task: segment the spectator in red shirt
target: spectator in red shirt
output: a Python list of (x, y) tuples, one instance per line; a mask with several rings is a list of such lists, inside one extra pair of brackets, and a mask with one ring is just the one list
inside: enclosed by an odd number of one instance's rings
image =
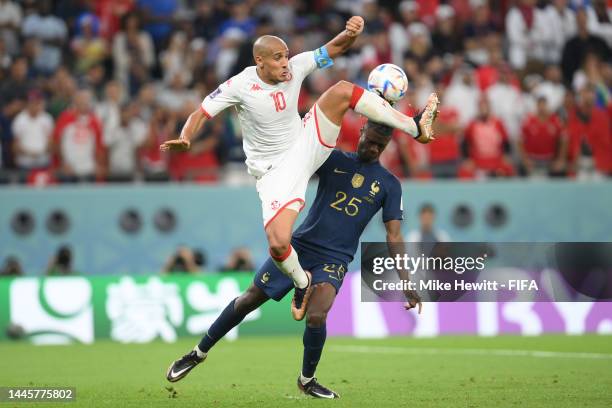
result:
[(425, 146), (429, 149), (429, 155), (431, 170), (434, 177), (439, 178), (455, 178), (461, 157), (460, 138), (461, 127), (459, 123), (459, 115), (456, 109), (449, 106), (441, 107), (434, 128), (436, 141)]
[(147, 138), (140, 151), (140, 161), (146, 178), (153, 180), (168, 180), (168, 154), (160, 151), (159, 146), (163, 142), (172, 138), (176, 129), (175, 117), (167, 110), (161, 107), (155, 107), (149, 122)]
[(423, 22), (429, 26), (429, 27), (433, 27), (435, 23), (436, 10), (438, 9), (439, 5), (439, 0), (416, 0), (418, 7), (419, 16)]
[[(220, 117), (218, 120), (214, 120), (206, 123), (203, 129), (195, 139), (189, 151), (176, 153), (171, 154), (169, 162), (169, 171), (173, 179), (178, 180), (190, 180), (203, 183), (212, 182), (217, 182), (219, 175), (219, 162), (216, 151), (220, 141), (223, 130), (223, 125)], [(179, 118), (179, 122), (176, 131), (178, 133), (191, 112), (195, 109), (192, 103), (187, 102), (183, 107), (182, 112), (178, 112)]]
[(579, 178), (593, 174), (608, 175), (612, 174), (612, 143), (610, 131), (610, 118), (607, 111), (597, 107), (595, 103), (596, 96), (593, 86), (586, 86), (578, 93), (576, 107), (569, 112), (567, 125), (569, 138), (569, 147), (568, 156), (570, 173), (574, 174), (578, 173)]
[(550, 112), (546, 96), (541, 96), (537, 98), (536, 112), (527, 116), (524, 120), (521, 127), (521, 138), (518, 144), (518, 150), (521, 162), (521, 173), (528, 176), (545, 172), (552, 176), (559, 176), (563, 175), (566, 144), (561, 119), (555, 114)]
[(483, 94), (479, 101), (479, 109), (478, 116), (467, 127), (464, 134), (463, 149), (464, 155), (467, 159), (460, 168), (459, 173), (459, 177), (464, 178), (473, 178), (480, 175), (502, 177), (513, 176), (515, 172), (508, 156), (510, 152), (510, 145), (507, 133), (501, 121), (491, 114), (490, 106), (487, 98)]
[(102, 126), (92, 110), (92, 94), (90, 90), (82, 89), (75, 94), (73, 106), (61, 114), (58, 119), (53, 133), (53, 137), (59, 166), (60, 180), (67, 181), (102, 179), (106, 173), (105, 152), (103, 145)]
[[(453, 106), (442, 106), (434, 124), (435, 141), (426, 145), (415, 142), (398, 131), (394, 131), (394, 138), (392, 142), (396, 144), (401, 163), (410, 177), (422, 179), (439, 178), (453, 178), (457, 176), (457, 170), (461, 159), (460, 138), (461, 127), (459, 123), (459, 114)], [(417, 109), (416, 94), (413, 89), (409, 89), (406, 98), (395, 107), (408, 115), (413, 116), (418, 113)], [(443, 98), (444, 88), (439, 86), (435, 89), (439, 97)], [(385, 162), (385, 168), (394, 169), (389, 164)], [(392, 148), (392, 143), (390, 143), (388, 149)], [(384, 155), (387, 155), (387, 149)], [(381, 163), (383, 158), (381, 155)]]
[[(407, 137), (399, 130), (393, 131), (393, 137), (380, 159), (381, 163), (395, 175), (399, 178), (409, 177), (419, 179), (431, 179), (432, 176), (429, 164), (429, 153), (428, 146), (419, 143)], [(418, 113), (417, 93), (415, 87), (409, 87), (405, 97), (395, 105), (395, 109), (403, 113), (412, 117)]]
[(94, 9), (96, 14), (100, 20), (100, 34), (105, 38), (109, 40), (119, 31), (121, 18), (134, 8), (135, 5), (133, 0), (97, 0), (94, 4)]

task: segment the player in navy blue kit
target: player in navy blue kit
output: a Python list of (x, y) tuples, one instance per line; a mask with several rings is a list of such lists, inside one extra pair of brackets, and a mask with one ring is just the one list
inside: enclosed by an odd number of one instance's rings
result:
[[(400, 182), (379, 163), (378, 159), (390, 140), (392, 128), (368, 121), (362, 130), (357, 152), (347, 153), (335, 150), (317, 171), (319, 182), (315, 200), (305, 220), (294, 233), (291, 243), (296, 250), (303, 269), (311, 272), (313, 289), (306, 316), (306, 326), (303, 338), (304, 352), (302, 371), (298, 379), (298, 387), (306, 394), (319, 398), (337, 398), (338, 394), (317, 382), (314, 373), (322, 352), (326, 336), (326, 317), (342, 284), (348, 265), (352, 260), (358, 247), (360, 237), (368, 223), (381, 208), (388, 243), (403, 243), (401, 231), (402, 209), (402, 194)], [(204, 360), (210, 348), (230, 330), (241, 322), (246, 315), (260, 306), (271, 298), (278, 301), (294, 288), (293, 281), (279, 270), (269, 258), (260, 269), (247, 291), (231, 302), (212, 325), (202, 340), (192, 351), (173, 363), (168, 370), (167, 379), (172, 382), (182, 379), (198, 364)], [(405, 308), (410, 309), (418, 306), (419, 314), (422, 306), (417, 293), (408, 293)]]

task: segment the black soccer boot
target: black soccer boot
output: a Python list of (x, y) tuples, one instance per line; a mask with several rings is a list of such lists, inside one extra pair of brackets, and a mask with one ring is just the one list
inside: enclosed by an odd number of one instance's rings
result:
[(202, 358), (198, 357), (196, 351), (192, 350), (187, 354), (172, 363), (170, 367), (168, 368), (166, 377), (169, 382), (176, 382), (180, 380), (186, 376), (192, 369), (205, 360), (206, 355)]
[(313, 378), (307, 383), (304, 385), (301, 381), (299, 376), (297, 382), (298, 387), (303, 393), (311, 396), (316, 398), (329, 399), (340, 398), (340, 396), (335, 392), (318, 383), (316, 378)]

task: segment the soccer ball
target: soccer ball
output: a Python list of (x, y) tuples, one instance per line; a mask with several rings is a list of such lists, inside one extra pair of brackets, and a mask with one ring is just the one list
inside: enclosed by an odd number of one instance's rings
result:
[(368, 89), (371, 91), (376, 93), (391, 103), (395, 103), (404, 97), (408, 87), (408, 80), (406, 75), (402, 69), (396, 65), (389, 63), (378, 65), (371, 72), (368, 79)]

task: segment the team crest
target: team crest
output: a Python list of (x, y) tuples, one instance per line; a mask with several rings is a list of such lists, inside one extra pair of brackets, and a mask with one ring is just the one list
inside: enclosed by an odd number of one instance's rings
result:
[(264, 284), (268, 282), (270, 278), (270, 274), (269, 272), (265, 272), (262, 276), (262, 278), (260, 279), (263, 284), (264, 282)]
[(358, 188), (362, 186), (364, 181), (364, 176), (358, 173), (355, 173), (351, 181), (353, 188)]
[(274, 200), (271, 204), (271, 209), (274, 210), (278, 210), (280, 207), (281, 206), (279, 201), (278, 200)]
[(380, 190), (380, 184), (378, 181), (374, 181), (371, 185), (371, 186), (369, 194), (373, 196), (375, 196)]

